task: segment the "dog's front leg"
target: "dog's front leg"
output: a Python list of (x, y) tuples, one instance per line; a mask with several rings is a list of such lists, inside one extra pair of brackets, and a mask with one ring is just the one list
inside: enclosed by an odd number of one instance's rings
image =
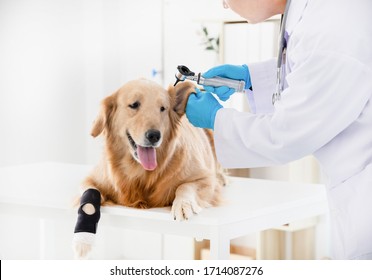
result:
[(190, 219), (194, 214), (198, 214), (202, 209), (201, 205), (200, 205), (197, 192), (199, 186), (195, 183), (186, 183), (181, 185), (177, 188), (175, 198), (173, 202), (171, 211), (173, 216), (174, 220), (178, 220), (180, 221)]
[(87, 258), (88, 254), (91, 250), (93, 243), (94, 245), (95, 236), (97, 229), (98, 222), (100, 217), (101, 193), (96, 189), (90, 188), (85, 191), (81, 197), (80, 202), (80, 206), (78, 212), (78, 216), (74, 232), (74, 237), (73, 241), (74, 245), (75, 258), (80, 259)]

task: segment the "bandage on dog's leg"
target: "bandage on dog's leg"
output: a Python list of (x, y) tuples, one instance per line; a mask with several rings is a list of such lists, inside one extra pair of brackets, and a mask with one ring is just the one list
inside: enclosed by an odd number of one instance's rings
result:
[(99, 191), (95, 189), (87, 189), (83, 194), (80, 201), (80, 206), (78, 212), (78, 217), (74, 232), (74, 233), (85, 232), (95, 234), (97, 229), (98, 222), (100, 218), (100, 212), (101, 196)]
[(81, 198), (77, 221), (74, 232), (73, 242), (75, 254), (75, 258), (79, 259), (83, 259), (87, 258), (90, 251), (95, 240), (95, 236), (97, 229), (98, 222), (100, 218), (100, 212), (101, 196), (99, 191), (95, 189), (87, 189), (83, 194)]

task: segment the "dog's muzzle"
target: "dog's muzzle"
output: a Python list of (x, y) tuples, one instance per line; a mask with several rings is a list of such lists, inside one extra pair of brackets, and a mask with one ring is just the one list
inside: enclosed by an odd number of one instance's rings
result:
[(150, 171), (154, 170), (157, 166), (157, 157), (155, 148), (159, 146), (161, 142), (161, 132), (157, 130), (153, 129), (149, 129), (145, 134), (144, 141), (143, 145), (136, 143), (133, 138), (127, 130), (127, 136), (130, 143), (134, 151), (134, 157), (142, 166), (146, 170)]

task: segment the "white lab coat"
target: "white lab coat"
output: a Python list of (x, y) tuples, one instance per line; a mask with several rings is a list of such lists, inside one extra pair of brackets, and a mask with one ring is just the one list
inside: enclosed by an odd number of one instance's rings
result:
[(288, 39), (285, 72), (284, 89), (280, 100), (273, 107), (271, 103), (276, 81), (276, 59), (260, 63), (249, 65), (253, 91), (247, 93), (254, 113), (244, 113), (231, 109), (222, 109), (217, 112), (215, 123), (215, 145), (218, 158), (222, 165), (227, 168), (259, 167), (286, 163), (312, 153), (317, 158), (328, 179), (327, 192), (330, 208), (332, 228), (332, 243), (333, 259), (372, 259), (372, 61), (372, 0), (295, 0), (291, 4), (285, 29)]

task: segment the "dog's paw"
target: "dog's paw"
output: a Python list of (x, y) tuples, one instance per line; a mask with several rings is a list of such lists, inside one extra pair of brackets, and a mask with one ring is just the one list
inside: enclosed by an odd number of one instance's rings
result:
[(186, 220), (190, 218), (195, 214), (197, 214), (202, 211), (202, 207), (200, 207), (195, 199), (185, 198), (177, 198), (177, 196), (173, 203), (171, 211), (173, 219), (179, 221)]
[(95, 240), (95, 234), (94, 234), (87, 232), (80, 232), (74, 234), (73, 242), (73, 246), (74, 254), (75, 259), (82, 259), (80, 260), (88, 259), (90, 253)]

